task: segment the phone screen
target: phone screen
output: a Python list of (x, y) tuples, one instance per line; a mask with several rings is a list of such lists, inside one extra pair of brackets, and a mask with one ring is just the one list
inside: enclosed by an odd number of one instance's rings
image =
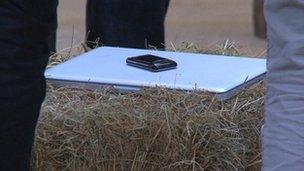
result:
[(133, 58), (135, 59), (133, 60), (140, 61), (148, 63), (153, 63), (163, 60), (165, 60), (165, 58), (160, 57), (152, 55), (142, 55), (144, 56), (139, 56), (135, 58), (137, 59)]

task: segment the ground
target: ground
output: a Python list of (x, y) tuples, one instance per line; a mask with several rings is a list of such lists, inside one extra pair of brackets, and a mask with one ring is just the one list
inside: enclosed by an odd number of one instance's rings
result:
[[(262, 39), (256, 38), (253, 33), (252, 6), (252, 1), (236, 0), (183, 0), (171, 0), (171, 2), (166, 21), (166, 43), (168, 46), (172, 42), (179, 44), (182, 42), (192, 42), (204, 48), (212, 47), (216, 44), (223, 42), (227, 39), (235, 41), (238, 48), (242, 49), (243, 55), (254, 56), (265, 56), (266, 42)], [(64, 1), (60, 1), (59, 10), (58, 48), (58, 50), (69, 47), (73, 39), (74, 45), (84, 40), (85, 30), (85, 0), (66, 0)]]

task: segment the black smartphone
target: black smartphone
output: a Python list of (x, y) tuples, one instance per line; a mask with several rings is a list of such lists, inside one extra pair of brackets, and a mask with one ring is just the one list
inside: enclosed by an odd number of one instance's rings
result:
[(126, 59), (126, 62), (128, 65), (140, 68), (154, 72), (164, 71), (167, 70), (174, 69), (177, 67), (177, 63), (174, 61), (170, 59), (165, 58), (149, 54), (145, 55), (138, 56), (132, 57), (130, 57)]

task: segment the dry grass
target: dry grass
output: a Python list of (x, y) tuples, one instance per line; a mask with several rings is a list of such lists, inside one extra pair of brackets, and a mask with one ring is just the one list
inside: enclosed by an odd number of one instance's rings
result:
[[(233, 99), (224, 102), (218, 101), (210, 94), (199, 92), (188, 92), (160, 89), (148, 89), (138, 93), (129, 93), (121, 94), (109, 89), (98, 90), (94, 91), (60, 87), (53, 87), (49, 85), (47, 97), (43, 107), (43, 111), (37, 128), (36, 141), (33, 156), (33, 170), (40, 170), (258, 170), (260, 163), (260, 128), (263, 115), (263, 109), (265, 89), (262, 82), (243, 92)], [(237, 51), (231, 43), (226, 49), (218, 47), (217, 53), (221, 53), (236, 55)], [(171, 47), (176, 50), (202, 52), (198, 48), (190, 44), (186, 44), (186, 48)]]

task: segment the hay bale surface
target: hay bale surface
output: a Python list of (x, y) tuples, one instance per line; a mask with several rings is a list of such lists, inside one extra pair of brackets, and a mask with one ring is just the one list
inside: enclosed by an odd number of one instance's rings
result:
[(136, 94), (132, 93), (120, 94), (110, 89), (92, 91), (79, 89), (49, 86), (41, 117), (38, 125), (32, 165), (33, 170), (252, 170), (258, 170), (260, 163), (260, 129), (263, 116), (263, 109), (265, 89), (264, 83), (260, 83), (243, 92), (236, 97), (226, 102), (217, 101), (211, 94), (205, 93), (176, 91), (161, 89), (148, 89)]

